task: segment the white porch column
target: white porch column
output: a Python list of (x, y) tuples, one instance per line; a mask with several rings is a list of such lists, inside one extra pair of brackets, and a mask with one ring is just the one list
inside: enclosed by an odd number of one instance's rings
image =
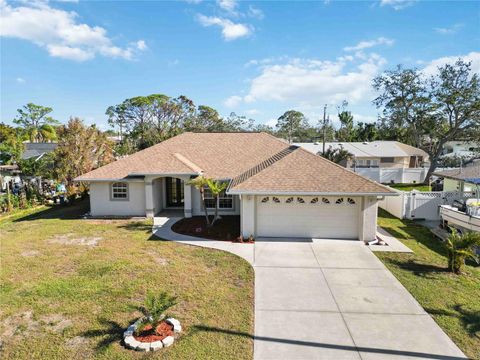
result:
[(363, 197), (361, 207), (360, 213), (359, 230), (359, 240), (364, 241), (370, 241), (376, 239), (377, 217), (377, 201), (376, 197), (369, 196), (371, 197)]
[(155, 217), (154, 216), (154, 212), (153, 195), (153, 186), (152, 179), (147, 177), (145, 177), (145, 197), (146, 217), (151, 218)]
[(188, 184), (188, 180), (184, 180), (184, 215), (187, 219), (192, 217), (192, 186)]
[(241, 233), (244, 238), (248, 238), (251, 235), (256, 236), (255, 229), (255, 195), (241, 195), (241, 216), (240, 214), (241, 220)]

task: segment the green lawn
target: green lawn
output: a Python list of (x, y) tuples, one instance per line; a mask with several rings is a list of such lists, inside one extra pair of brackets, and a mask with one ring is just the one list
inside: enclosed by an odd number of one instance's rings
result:
[(389, 184), (387, 185), (391, 187), (399, 190), (408, 192), (414, 190), (427, 192), (431, 191), (431, 189), (430, 185), (418, 184)]
[(178, 297), (179, 302), (170, 313), (180, 320), (184, 330), (175, 345), (148, 356), (157, 359), (251, 359), (253, 354), (253, 304), (253, 270), (247, 262), (233, 255), (219, 251), (183, 245), (156, 239), (150, 235), (151, 225), (148, 221), (104, 220), (85, 220), (78, 217), (88, 209), (84, 203), (73, 207), (41, 208), (18, 212), (12, 216), (0, 218), (1, 265), (0, 332), (2, 352), (1, 357), (7, 359), (56, 359), (79, 358), (120, 359), (140, 358), (145, 355), (122, 348), (120, 341), (123, 330), (140, 315), (133, 307), (142, 304), (148, 289), (165, 290)]
[(400, 220), (380, 209), (378, 224), (414, 251), (414, 254), (394, 253), (375, 253), (442, 328), (467, 356), (473, 359), (480, 359), (480, 267), (470, 263), (465, 267), (465, 273), (460, 276), (454, 275), (446, 271), (447, 262), (442, 244), (433, 235), (428, 229), (411, 221)]

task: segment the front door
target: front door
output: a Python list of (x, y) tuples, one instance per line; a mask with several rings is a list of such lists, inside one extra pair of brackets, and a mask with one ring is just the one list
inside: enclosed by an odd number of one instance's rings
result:
[(167, 207), (184, 207), (184, 184), (183, 180), (176, 178), (166, 177), (166, 197)]

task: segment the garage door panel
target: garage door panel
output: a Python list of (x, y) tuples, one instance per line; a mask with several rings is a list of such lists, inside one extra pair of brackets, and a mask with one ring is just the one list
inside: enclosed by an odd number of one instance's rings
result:
[(342, 204), (336, 204), (339, 198), (328, 198), (329, 204), (318, 200), (311, 204), (312, 198), (300, 198), (305, 203), (300, 203), (296, 197), (288, 203), (286, 201), (290, 197), (279, 197), (275, 198), (280, 202), (266, 201), (266, 197), (259, 197), (257, 204), (257, 235), (268, 237), (305, 237), (328, 238), (344, 238), (354, 239), (358, 238), (358, 224), (359, 204), (360, 202), (358, 198), (343, 198)]

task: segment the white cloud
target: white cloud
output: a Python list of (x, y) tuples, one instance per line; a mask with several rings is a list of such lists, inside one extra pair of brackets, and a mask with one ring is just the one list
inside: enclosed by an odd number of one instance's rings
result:
[(445, 35), (455, 34), (456, 33), (464, 27), (464, 24), (460, 23), (458, 23), (451, 26), (452, 27), (438, 28), (434, 28), (434, 31), (440, 34)]
[(401, 10), (408, 7), (413, 5), (417, 0), (380, 0), (380, 5), (383, 6), (390, 6), (395, 10)]
[(84, 61), (94, 58), (97, 54), (110, 57), (117, 57), (127, 59), (133, 59), (136, 50), (144, 50), (140, 47), (147, 48), (145, 43), (142, 39), (135, 44), (124, 47), (115, 46), (107, 35), (106, 30), (98, 26), (91, 26), (77, 21), (79, 14), (50, 7), (46, 2), (34, 2), (28, 6), (20, 6), (14, 7), (9, 5), (4, 1), (0, 1), (0, 36), (23, 39), (29, 41), (47, 50), (51, 56), (78, 61)]
[(442, 57), (437, 59), (433, 60), (425, 66), (422, 70), (424, 74), (428, 76), (437, 73), (437, 69), (442, 66), (446, 64), (452, 64), (456, 62), (461, 57), (464, 61), (471, 62), (471, 68), (473, 73), (480, 73), (480, 52), (470, 52), (469, 54), (463, 55)]
[(359, 51), (381, 45), (385, 45), (390, 46), (394, 44), (394, 40), (392, 39), (387, 38), (383, 37), (379, 37), (379, 38), (372, 40), (366, 41), (362, 41), (355, 45), (356, 46), (350, 46), (346, 47), (345, 46), (343, 50), (348, 52), (355, 51)]
[(248, 109), (250, 110), (246, 110), (245, 113), (248, 115), (257, 115), (261, 113), (259, 110), (255, 109)]
[(248, 16), (259, 19), (260, 20), (264, 18), (264, 14), (262, 10), (251, 5), (249, 5), (248, 12)]
[(236, 0), (217, 0), (217, 3), (219, 7), (226, 11), (231, 13), (235, 13), (237, 8), (238, 4)]
[[(370, 54), (368, 59), (356, 64), (340, 59), (333, 61), (322, 61), (314, 59), (293, 59), (283, 64), (272, 64), (261, 67), (261, 73), (251, 81), (249, 90), (243, 101), (247, 103), (253, 103), (259, 101), (273, 101), (294, 103), (304, 107), (328, 103), (338, 103), (345, 99), (353, 104), (372, 96), (371, 81), (378, 74), (385, 63), (385, 59), (375, 54)], [(234, 99), (239, 102), (239, 95)]]
[(16, 80), (16, 82), (22, 84), (26, 82), (26, 81), (25, 79), (21, 77), (17, 77)]
[(265, 122), (265, 125), (270, 126), (274, 128), (276, 125), (278, 121), (278, 119), (272, 118)]
[(201, 25), (205, 27), (214, 26), (219, 26), (222, 30), (222, 35), (225, 40), (229, 41), (248, 36), (251, 34), (252, 30), (251, 26), (244, 24), (239, 23), (235, 23), (228, 19), (227, 19), (199, 14), (197, 18)]
[(147, 49), (148, 48), (145, 41), (144, 40), (140, 40), (136, 42), (136, 45), (137, 49), (142, 51)]
[(231, 96), (224, 101), (224, 105), (229, 108), (234, 108), (238, 106), (241, 102), (242, 101), (242, 97), (238, 96)]
[(377, 121), (377, 117), (368, 115), (364, 115), (356, 113), (353, 113), (352, 115), (354, 119), (355, 122), (361, 122), (368, 123), (372, 123)]

